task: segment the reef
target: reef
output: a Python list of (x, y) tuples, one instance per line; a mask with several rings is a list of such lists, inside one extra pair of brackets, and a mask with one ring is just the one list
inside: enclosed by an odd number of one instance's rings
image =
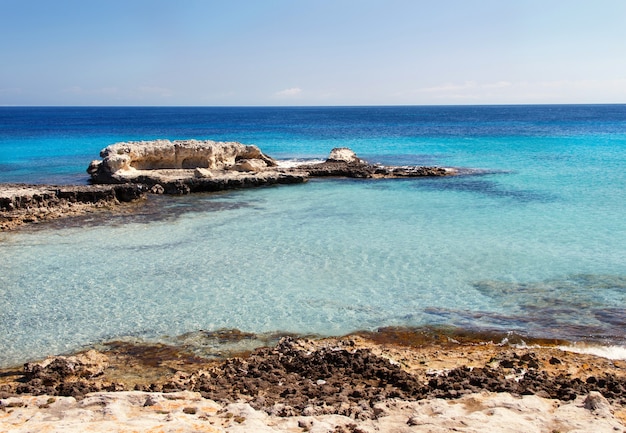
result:
[(353, 151), (347, 148), (334, 148), (325, 162), (310, 164), (304, 164), (289, 168), (281, 167), (277, 161), (263, 153), (258, 147), (234, 142), (218, 142), (210, 140), (181, 140), (177, 141), (158, 140), (154, 141), (125, 142), (112, 145), (102, 150), (100, 156), (104, 159), (92, 161), (87, 170), (93, 183), (140, 183), (149, 186), (154, 193), (183, 194), (194, 192), (212, 191), (264, 185), (301, 183), (312, 177), (391, 178), (434, 176), (445, 176), (457, 173), (454, 169), (438, 167), (408, 166), (387, 166), (369, 163), (357, 157)]
[(26, 223), (36, 223), (55, 219), (60, 217), (78, 215), (94, 211), (110, 209), (124, 203), (130, 203), (144, 198), (148, 192), (147, 186), (138, 184), (63, 186), (15, 184), (0, 184), (0, 230), (9, 230)]

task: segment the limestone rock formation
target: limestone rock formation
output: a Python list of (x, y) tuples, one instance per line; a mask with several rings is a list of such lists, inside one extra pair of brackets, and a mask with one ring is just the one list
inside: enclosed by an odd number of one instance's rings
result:
[(264, 185), (301, 183), (313, 177), (390, 178), (436, 176), (456, 175), (456, 170), (437, 167), (424, 167), (418, 166), (402, 167), (371, 164), (361, 159), (349, 148), (334, 148), (325, 162), (291, 167), (282, 167), (273, 159), (263, 154), (258, 147), (234, 142), (219, 142), (208, 140), (181, 140), (177, 141), (158, 140), (154, 141), (124, 142), (109, 146), (101, 151), (102, 161), (93, 161), (87, 170), (94, 183), (134, 183), (147, 185), (153, 193), (182, 194), (260, 186)]
[(344, 177), (369, 179), (417, 177), (448, 176), (458, 174), (457, 170), (450, 168), (422, 166), (387, 166), (379, 164), (372, 164), (359, 158), (350, 148), (333, 148), (325, 162), (314, 164), (301, 165), (296, 169), (304, 171), (311, 177)]
[(326, 162), (334, 162), (357, 163), (364, 163), (361, 159), (357, 157), (356, 153), (352, 150), (348, 148), (333, 148), (330, 153), (329, 157), (327, 158)]
[(113, 185), (80, 185), (68, 186), (13, 184), (0, 184), (0, 231), (13, 229), (25, 223), (35, 223), (54, 219), (65, 216), (78, 215), (106, 208), (111, 208), (126, 203), (137, 201), (145, 197), (149, 190), (143, 185), (135, 184)]
[(286, 183), (303, 183), (307, 177), (302, 173), (287, 173), (275, 170), (277, 164), (275, 160), (263, 154), (257, 146), (243, 144), (236, 142), (218, 142), (210, 140), (157, 140), (155, 141), (124, 142), (111, 145), (100, 151), (101, 161), (93, 161), (87, 169), (93, 183), (136, 183), (148, 185), (151, 191), (169, 194), (182, 194)]
[(264, 168), (276, 166), (276, 162), (271, 158), (263, 154), (257, 146), (251, 145), (246, 145), (236, 142), (218, 142), (210, 140), (156, 140), (154, 141), (124, 142), (111, 145), (102, 150), (100, 154), (102, 161), (93, 161), (87, 170), (95, 183), (126, 183), (142, 175), (142, 171), (167, 170), (190, 170), (201, 168), (211, 170), (227, 170), (232, 168), (241, 171), (259, 171)]

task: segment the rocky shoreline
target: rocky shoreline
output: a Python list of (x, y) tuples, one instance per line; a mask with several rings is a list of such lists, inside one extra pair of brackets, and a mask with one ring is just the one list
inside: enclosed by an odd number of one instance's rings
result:
[(81, 215), (92, 212), (107, 211), (118, 208), (122, 204), (134, 202), (146, 197), (148, 190), (146, 186), (135, 184), (111, 185), (86, 185), (76, 186), (68, 185), (58, 186), (50, 185), (0, 184), (0, 230), (11, 230), (25, 224), (39, 223), (64, 217)]
[(176, 194), (186, 194), (196, 192), (208, 192), (254, 186), (302, 183), (313, 177), (340, 177), (368, 179), (446, 176), (457, 174), (456, 170), (442, 167), (407, 166), (387, 166), (369, 163), (359, 158), (350, 148), (333, 148), (325, 162), (302, 164), (290, 167), (281, 167), (278, 161), (264, 154), (255, 146), (232, 142), (216, 142), (209, 140), (182, 140), (171, 142), (165, 139), (155, 141), (118, 143), (101, 150), (102, 161), (92, 161), (87, 170), (94, 183), (114, 184), (119, 183), (138, 183), (146, 185), (155, 193)]
[(388, 179), (443, 176), (457, 175), (457, 170), (449, 168), (416, 166), (387, 166), (369, 163), (359, 158), (350, 149), (342, 148), (333, 149), (326, 161), (313, 164), (301, 164), (294, 167), (281, 167), (277, 161), (263, 154), (257, 147), (233, 142), (222, 142), (190, 140), (177, 141), (157, 140), (158, 141), (119, 143), (105, 148), (101, 153), (103, 161), (92, 161), (87, 170), (91, 177), (91, 185), (68, 185), (62, 186), (46, 185), (0, 184), (0, 230), (11, 230), (25, 224), (42, 222), (67, 216), (75, 216), (97, 211), (119, 209), (119, 204), (136, 202), (150, 194), (170, 194), (174, 195), (288, 184), (301, 184), (311, 178), (324, 177), (342, 177), (364, 179)]
[[(407, 342), (405, 330), (386, 330), (386, 335), (365, 333), (338, 338), (314, 339), (283, 338), (275, 345), (223, 360), (206, 359), (163, 345), (111, 345), (108, 350), (92, 350), (68, 357), (53, 357), (41, 362), (25, 364), (25, 369), (4, 371), (0, 376), (0, 420), (12, 411), (26, 411), (26, 405), (36, 401), (35, 412), (50, 412), (57, 401), (65, 401), (66, 407), (79, 408), (96, 398), (103, 407), (121, 401), (142, 408), (146, 421), (154, 414), (155, 406), (164, 410), (160, 419), (165, 429), (175, 415), (194, 422), (204, 419), (205, 431), (247, 431), (258, 420), (266, 431), (311, 431), (317, 425), (320, 431), (373, 431), (395, 425), (396, 431), (419, 431), (426, 426), (432, 431), (454, 431), (466, 422), (464, 431), (480, 431), (479, 427), (496, 420), (495, 410), (509, 410), (530, 420), (547, 416), (553, 425), (535, 431), (623, 431), (626, 418), (626, 362), (563, 351), (555, 347), (523, 346), (485, 342), (465, 342), (454, 339), (423, 344)], [(568, 408), (567, 418), (550, 419), (557, 408)], [(499, 419), (501, 431), (524, 431)], [(478, 411), (486, 417), (476, 426), (468, 422)], [(163, 403), (177, 401), (175, 407), (163, 409)], [(247, 338), (242, 334), (234, 333), (231, 338)], [(542, 406), (547, 413), (535, 412)]]
[[(0, 369), (0, 431), (23, 432), (37, 431), (92, 432), (119, 431), (288, 432), (371, 432), (378, 431), (481, 432), (488, 430), (503, 432), (626, 432), (626, 361), (564, 351), (557, 347), (560, 342), (538, 341), (504, 341), (502, 336), (467, 337), (461, 333), (434, 333), (392, 328), (334, 338), (297, 338), (293, 336), (276, 336), (253, 349), (248, 343), (256, 337), (237, 331), (221, 331), (200, 336), (238, 349), (223, 356), (207, 356), (182, 345), (112, 341), (73, 355), (51, 357), (16, 368)], [(0, 184), (0, 230), (4, 230), (63, 217), (114, 211), (142, 202), (150, 194), (183, 194), (267, 185), (302, 183), (313, 177), (340, 177), (378, 179), (456, 175), (457, 170), (438, 167), (392, 167), (366, 163), (348, 149), (334, 149), (325, 162), (284, 168), (255, 148), (234, 143), (195, 142), (121, 143), (103, 152), (104, 159), (89, 166), (95, 185), (67, 186)]]

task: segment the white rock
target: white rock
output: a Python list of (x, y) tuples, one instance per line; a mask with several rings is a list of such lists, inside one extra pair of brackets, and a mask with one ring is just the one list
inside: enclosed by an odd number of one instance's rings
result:
[(331, 151), (327, 161), (332, 162), (349, 162), (347, 163), (362, 162), (357, 156), (354, 151), (348, 148), (335, 148), (331, 150)]
[[(21, 396), (0, 400), (0, 430), (18, 433), (41, 431), (73, 433), (84, 432), (137, 431), (171, 432), (175, 431), (216, 432), (297, 432), (306, 428), (311, 432), (350, 431), (348, 425), (356, 425), (362, 432), (407, 432), (416, 431), (448, 433), (454, 431), (481, 433), (486, 431), (507, 433), (560, 431), (605, 433), (624, 431), (624, 427), (610, 411), (610, 405), (604, 398), (594, 394), (567, 403), (533, 396), (515, 396), (505, 393), (478, 393), (453, 400), (387, 401), (384, 415), (376, 419), (358, 420), (339, 415), (327, 415), (283, 417), (268, 414), (245, 403), (235, 403), (224, 406), (203, 398), (196, 392), (152, 393), (131, 391), (89, 394), (81, 401), (66, 397), (55, 397), (51, 404), (46, 396)], [(154, 404), (145, 406), (148, 396)], [(603, 411), (601, 417), (596, 411)]]
[(267, 164), (263, 160), (257, 159), (243, 159), (238, 161), (233, 167), (234, 170), (241, 171), (259, 172), (267, 168)]
[(611, 408), (610, 404), (606, 398), (596, 391), (591, 391), (587, 396), (584, 401), (584, 406), (586, 409), (591, 411), (595, 414), (602, 417), (607, 418), (611, 416)]
[(200, 167), (194, 169), (194, 177), (199, 178), (212, 178), (214, 177), (212, 171), (208, 169), (204, 168), (198, 168)]
[(110, 145), (101, 151), (100, 155), (103, 159), (100, 165), (95, 160), (90, 166), (90, 170), (104, 170), (112, 175), (120, 171), (170, 169), (192, 169), (196, 168), (217, 169), (222, 169), (234, 166), (238, 160), (260, 160), (267, 166), (275, 166), (276, 162), (271, 158), (263, 154), (258, 147), (234, 142), (218, 142), (210, 140), (179, 140), (175, 141), (163, 140), (153, 141), (123, 142)]

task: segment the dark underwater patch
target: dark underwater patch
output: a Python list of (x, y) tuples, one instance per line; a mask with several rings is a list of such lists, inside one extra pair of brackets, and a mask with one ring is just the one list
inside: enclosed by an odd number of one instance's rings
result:
[[(57, 228), (111, 226), (120, 226), (128, 224), (149, 224), (155, 222), (174, 222), (185, 214), (197, 212), (205, 213), (226, 211), (254, 206), (251, 202), (240, 200), (229, 200), (234, 196), (229, 194), (228, 199), (221, 198), (226, 194), (218, 193), (208, 193), (206, 194), (194, 194), (182, 196), (160, 195), (149, 195), (145, 201), (131, 204), (123, 208), (116, 209), (110, 212), (106, 211), (73, 217), (68, 217), (50, 221), (46, 225), (38, 228)], [(38, 227), (30, 227), (35, 230)]]
[(466, 322), (480, 321), (492, 326), (528, 329), (535, 335), (553, 335), (567, 339), (623, 339), (622, 331), (616, 332), (616, 327), (623, 329), (626, 324), (626, 309), (618, 307), (607, 308), (606, 296), (622, 298), (626, 297), (626, 276), (605, 274), (572, 274), (564, 277), (535, 282), (522, 283), (488, 280), (476, 282), (473, 286), (480, 294), (491, 298), (511, 311), (508, 315), (488, 312), (459, 311), (451, 309), (428, 309), (427, 313), (447, 320), (451, 323), (462, 324)]
[(520, 190), (508, 188), (497, 181), (485, 178), (485, 174), (473, 174), (471, 175), (452, 176), (439, 179), (425, 179), (422, 181), (413, 183), (415, 188), (436, 191), (443, 191), (460, 192), (500, 199), (507, 199), (523, 203), (534, 202), (552, 202), (557, 199), (554, 195), (532, 190)]

